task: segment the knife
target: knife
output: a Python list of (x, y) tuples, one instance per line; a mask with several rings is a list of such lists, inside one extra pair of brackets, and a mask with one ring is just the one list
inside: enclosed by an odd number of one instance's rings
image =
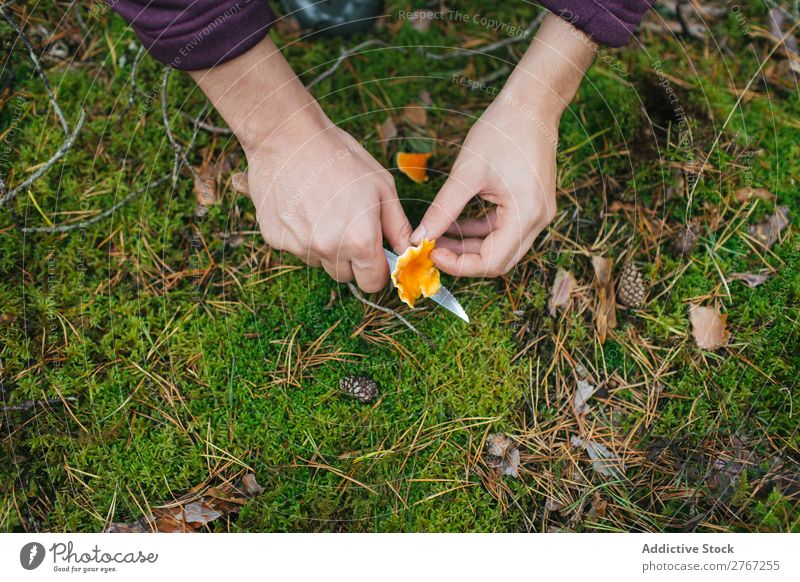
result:
[[(469, 324), (470, 319), (460, 304), (448, 289), (441, 285), (441, 290), (429, 298), (441, 306)], [(384, 249), (384, 253), (389, 265), (390, 272), (393, 272), (397, 264), (398, 256), (391, 251)]]

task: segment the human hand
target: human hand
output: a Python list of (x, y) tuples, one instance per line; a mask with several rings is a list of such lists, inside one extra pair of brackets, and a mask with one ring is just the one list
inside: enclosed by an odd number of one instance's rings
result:
[[(499, 276), (511, 270), (532, 245), (535, 238), (554, 216), (555, 206), (557, 134), (561, 115), (574, 94), (594, 55), (594, 46), (584, 34), (553, 14), (547, 16), (539, 32), (500, 94), (470, 130), (448, 178), (412, 236), (412, 244), (423, 238), (437, 239), (437, 249), (430, 255), (441, 270), (456, 276)], [(475, 196), (494, 205), (483, 217), (457, 220), (467, 203)]]
[(311, 266), (321, 266), (336, 280), (342, 282), (354, 279), (365, 292), (379, 291), (390, 278), (382, 242), (384, 235), (396, 252), (402, 252), (408, 245), (411, 228), (396, 194), (393, 177), (351, 136), (333, 124), (297, 78), (272, 42), (268, 38), (248, 52), (215, 68), (191, 73), (237, 135), (248, 160), (248, 190), (255, 205), (260, 229), (267, 243), (274, 248), (290, 252)]

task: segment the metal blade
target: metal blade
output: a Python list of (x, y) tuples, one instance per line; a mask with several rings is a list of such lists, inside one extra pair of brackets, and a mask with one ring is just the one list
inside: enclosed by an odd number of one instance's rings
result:
[[(446, 287), (442, 286), (439, 292), (429, 298), (441, 306), (469, 324), (470, 319), (458, 301)], [(396, 254), (384, 248), (384, 252), (391, 272), (395, 270), (398, 258)]]

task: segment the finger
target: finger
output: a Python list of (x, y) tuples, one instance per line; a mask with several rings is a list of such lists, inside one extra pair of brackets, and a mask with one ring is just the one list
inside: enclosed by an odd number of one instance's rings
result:
[(347, 282), (352, 280), (354, 276), (350, 262), (345, 260), (340, 260), (335, 262), (331, 261), (322, 260), (321, 263), (326, 272), (337, 282)]
[(438, 239), (459, 216), (467, 202), (477, 193), (478, 189), (464, 181), (451, 174), (431, 204), (418, 227), (411, 236), (411, 242), (417, 245), (423, 238), (432, 239)]
[(443, 248), (451, 251), (457, 254), (472, 253), (479, 253), (482, 245), (483, 239), (479, 238), (467, 238), (463, 239), (459, 238), (452, 238), (444, 236), (436, 240), (436, 248)]
[(392, 188), (391, 192), (384, 194), (381, 199), (381, 208), (380, 217), (383, 234), (390, 245), (397, 254), (403, 253), (410, 246), (410, 238), (412, 231), (411, 225), (406, 216), (396, 192)]
[(447, 234), (464, 238), (467, 237), (486, 237), (495, 227), (497, 216), (496, 208), (491, 208), (483, 217), (475, 218), (468, 218), (464, 220), (455, 222), (448, 227)]
[(382, 254), (381, 257), (367, 265), (354, 262), (351, 263), (356, 282), (359, 288), (365, 292), (370, 293), (378, 292), (385, 287), (389, 279), (389, 272), (388, 263)]
[(479, 253), (469, 252), (460, 255), (449, 249), (435, 249), (431, 256), (438, 267), (447, 273), (455, 276), (470, 277), (495, 277), (506, 273), (506, 267), (511, 261), (521, 245), (522, 237), (520, 232), (511, 225), (501, 225), (483, 240)]

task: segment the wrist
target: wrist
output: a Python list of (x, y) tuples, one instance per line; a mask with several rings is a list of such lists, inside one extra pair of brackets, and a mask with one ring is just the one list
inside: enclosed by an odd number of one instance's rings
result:
[(507, 96), (534, 109), (547, 119), (557, 122), (572, 100), (586, 71), (593, 61), (596, 51), (596, 44), (584, 33), (554, 14), (548, 14), (519, 64), (517, 66), (503, 89)]
[(228, 124), (247, 154), (252, 153), (288, 138), (321, 131), (330, 126), (331, 122), (313, 97), (304, 87), (273, 42), (267, 37), (255, 47), (233, 59), (210, 69), (190, 72), (193, 78)]

